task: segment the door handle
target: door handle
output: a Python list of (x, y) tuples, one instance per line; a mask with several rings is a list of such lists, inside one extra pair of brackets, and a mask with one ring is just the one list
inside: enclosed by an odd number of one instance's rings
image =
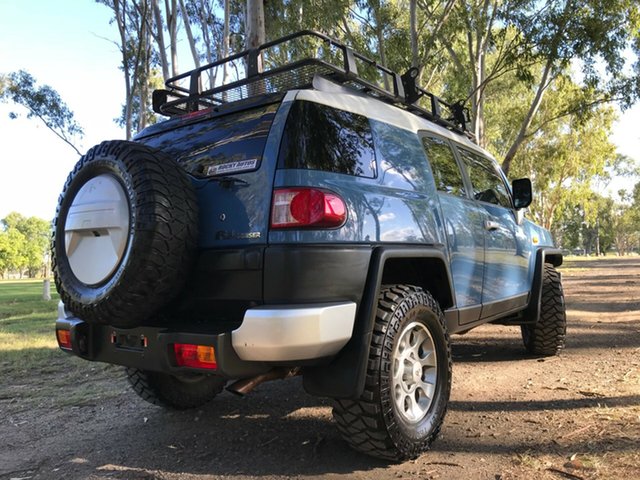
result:
[(485, 223), (485, 230), (490, 231), (498, 230), (501, 226), (500, 223), (494, 221), (486, 220)]

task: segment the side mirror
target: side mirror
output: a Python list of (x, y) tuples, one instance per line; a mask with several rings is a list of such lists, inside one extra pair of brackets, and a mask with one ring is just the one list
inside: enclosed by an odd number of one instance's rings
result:
[(512, 189), (515, 209), (520, 209), (528, 207), (532, 201), (532, 185), (530, 179), (526, 178), (517, 179), (512, 182)]

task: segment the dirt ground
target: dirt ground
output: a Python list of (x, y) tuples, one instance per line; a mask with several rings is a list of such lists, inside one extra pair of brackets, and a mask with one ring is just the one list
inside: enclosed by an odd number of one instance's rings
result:
[(247, 397), (239, 398), (226, 392), (202, 410), (172, 413), (145, 403), (130, 392), (120, 369), (80, 361), (62, 354), (39, 371), (18, 379), (0, 378), (0, 479), (158, 479), (162, 480), (316, 478), (341, 479), (565, 479), (640, 479), (640, 259), (614, 259), (570, 262), (561, 268), (567, 304), (569, 325), (566, 350), (559, 356), (542, 360), (525, 356), (518, 328), (487, 325), (454, 339), (454, 376), (450, 407), (441, 434), (430, 451), (414, 461), (393, 465), (352, 452), (340, 437), (332, 421), (329, 401), (306, 396), (298, 379), (265, 383)]

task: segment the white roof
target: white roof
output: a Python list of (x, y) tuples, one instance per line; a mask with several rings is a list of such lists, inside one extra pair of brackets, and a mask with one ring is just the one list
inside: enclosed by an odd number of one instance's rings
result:
[(342, 86), (326, 80), (318, 82), (314, 81), (315, 89), (295, 90), (287, 92), (285, 100), (305, 100), (333, 107), (342, 110), (358, 114), (416, 133), (420, 131), (427, 131), (448, 139), (471, 150), (475, 150), (493, 158), (490, 154), (471, 141), (464, 135), (455, 133), (424, 118), (390, 104), (381, 101), (366, 94), (362, 94)]

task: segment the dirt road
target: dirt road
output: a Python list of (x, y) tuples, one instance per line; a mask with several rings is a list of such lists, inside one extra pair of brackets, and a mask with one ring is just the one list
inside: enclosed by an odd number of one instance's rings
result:
[(298, 379), (265, 384), (243, 399), (225, 392), (207, 407), (191, 412), (170, 412), (148, 405), (129, 391), (120, 369), (77, 361), (62, 354), (51, 364), (23, 378), (2, 377), (0, 386), (0, 479), (232, 479), (320, 478), (337, 479), (437, 478), (446, 479), (640, 479), (640, 259), (608, 259), (604, 261), (580, 261), (562, 266), (569, 321), (567, 348), (560, 356), (542, 360), (525, 356), (517, 327), (485, 326), (463, 336), (454, 337), (454, 377), (450, 408), (441, 435), (431, 450), (415, 461), (392, 465), (352, 452), (340, 438), (332, 422), (329, 402), (306, 395)]

